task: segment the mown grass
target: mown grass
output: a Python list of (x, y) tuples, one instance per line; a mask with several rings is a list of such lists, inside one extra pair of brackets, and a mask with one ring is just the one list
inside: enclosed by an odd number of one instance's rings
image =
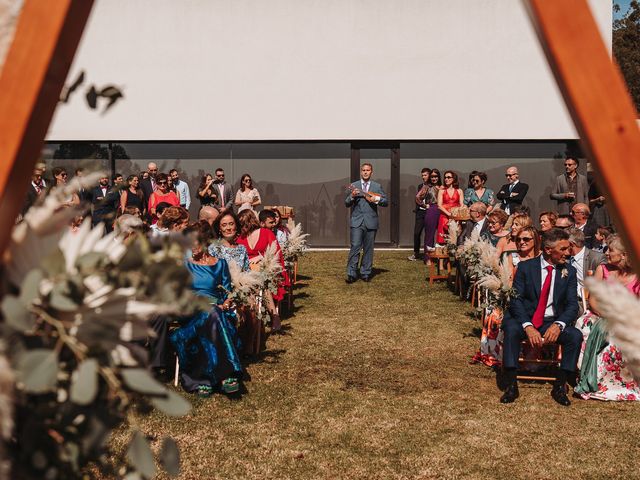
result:
[[(285, 323), (289, 335), (271, 339), (263, 361), (249, 365), (248, 394), (238, 401), (219, 396), (203, 400), (190, 396), (195, 409), (187, 418), (174, 419), (158, 414), (136, 420), (144, 432), (157, 438), (170, 434), (179, 442), (182, 458), (182, 479), (244, 479), (261, 478), (326, 479), (539, 478), (635, 478), (639, 472), (640, 418), (637, 404), (575, 401), (569, 409), (556, 405), (549, 396), (549, 385), (522, 385), (520, 399), (513, 405), (501, 406), (494, 373), (486, 367), (468, 364), (479, 342), (475, 333), (479, 322), (469, 316), (469, 304), (460, 301), (441, 284), (430, 288), (424, 283), (425, 267), (419, 262), (406, 262), (406, 253), (378, 251), (374, 263), (380, 271), (371, 283), (344, 284), (345, 252), (313, 252), (301, 260), (296, 315)], [(130, 433), (124, 428), (113, 439), (116, 448), (124, 448)]]

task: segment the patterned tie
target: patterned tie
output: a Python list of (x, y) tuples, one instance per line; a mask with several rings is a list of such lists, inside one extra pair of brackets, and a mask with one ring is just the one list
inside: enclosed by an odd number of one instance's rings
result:
[(369, 187), (369, 183), (368, 182), (364, 182), (363, 184), (363, 188), (364, 192), (368, 192)]
[(514, 184), (510, 184), (509, 189), (509, 193), (512, 193), (513, 189), (515, 185)]
[(538, 329), (543, 325), (543, 320), (548, 301), (550, 290), (552, 278), (553, 271), (554, 267), (549, 265), (545, 268), (548, 272), (541, 290), (539, 302), (532, 318), (532, 323), (535, 328)]

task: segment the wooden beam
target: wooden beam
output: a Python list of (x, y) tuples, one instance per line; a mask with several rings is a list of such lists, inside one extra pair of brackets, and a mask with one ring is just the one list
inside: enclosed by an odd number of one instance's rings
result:
[(7, 55), (0, 79), (0, 226), (0, 253), (6, 249), (14, 221), (22, 207), (34, 166), (41, 154), (43, 142), (94, 0), (25, 0), (18, 22), (13, 42)]
[(612, 60), (604, 43), (586, 0), (523, 0), (528, 9), (543, 48), (579, 134), (584, 152), (595, 168), (610, 211), (633, 259), (636, 270), (640, 269), (640, 218), (635, 204), (638, 194), (638, 180), (640, 176), (640, 131), (636, 122), (637, 114), (620, 71)]

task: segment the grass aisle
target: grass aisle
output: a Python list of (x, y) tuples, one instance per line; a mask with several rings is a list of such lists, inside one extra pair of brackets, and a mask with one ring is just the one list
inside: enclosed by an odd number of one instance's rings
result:
[[(187, 418), (173, 419), (157, 414), (139, 421), (146, 434), (174, 436), (181, 449), (184, 479), (310, 478), (571, 478), (635, 478), (640, 466), (640, 416), (637, 404), (574, 401), (568, 410), (552, 402), (547, 385), (521, 386), (521, 398), (511, 406), (499, 405), (494, 373), (484, 367), (468, 364), (479, 342), (473, 332), (479, 323), (468, 316), (469, 305), (460, 301), (441, 284), (429, 290), (424, 284), (425, 267), (420, 263), (406, 261), (406, 252), (376, 252), (375, 266), (382, 270), (371, 283), (344, 284), (345, 252), (312, 252), (301, 261), (300, 272), (304, 275), (298, 292), (296, 316), (285, 322), (289, 335), (270, 340), (264, 361), (249, 366), (248, 395), (235, 402), (219, 396), (203, 400), (191, 396), (195, 411)], [(122, 445), (128, 438), (124, 431), (115, 440)]]

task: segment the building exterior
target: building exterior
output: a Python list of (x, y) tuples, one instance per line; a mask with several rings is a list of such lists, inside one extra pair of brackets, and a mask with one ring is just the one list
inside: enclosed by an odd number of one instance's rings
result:
[[(58, 149), (62, 142), (90, 142), (96, 146), (120, 145), (129, 159), (115, 159), (115, 170), (126, 175), (140, 172), (151, 159), (165, 171), (176, 166), (195, 190), (201, 176), (222, 166), (235, 184), (244, 172), (253, 176), (266, 204), (293, 205), (315, 245), (340, 246), (348, 244), (347, 212), (343, 202), (350, 179), (356, 177), (360, 160), (374, 163), (374, 175), (391, 195), (391, 206), (382, 215), (378, 241), (382, 244), (411, 244), (413, 198), (422, 166), (458, 170), (465, 184), (470, 170), (486, 170), (490, 188), (497, 190), (504, 182), (504, 169), (512, 163), (520, 167), (522, 180), (532, 185), (527, 203), (534, 213), (554, 206), (548, 197), (553, 177), (562, 171), (561, 155), (575, 146), (576, 133), (521, 2), (510, 0), (408, 0), (399, 3), (386, 0), (295, 1), (221, 0), (97, 0), (68, 79), (70, 85), (84, 71), (84, 81), (57, 110), (48, 138), (47, 156), (52, 163), (77, 163), (69, 149)], [(612, 5), (610, 0), (589, 0), (607, 45), (611, 44)], [(98, 93), (113, 85), (124, 95), (105, 111), (108, 99), (98, 97), (95, 110), (87, 105), (87, 93), (92, 87)]]

